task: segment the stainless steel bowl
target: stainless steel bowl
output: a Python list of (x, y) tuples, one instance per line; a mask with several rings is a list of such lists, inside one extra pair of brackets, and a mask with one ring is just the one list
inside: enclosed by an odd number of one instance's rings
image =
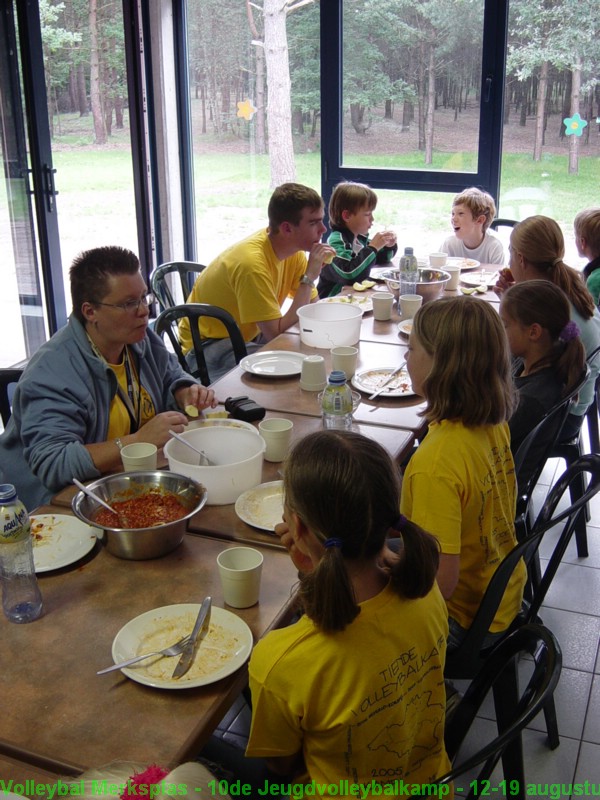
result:
[(139, 560), (157, 558), (170, 552), (182, 542), (187, 526), (187, 521), (205, 505), (208, 491), (201, 484), (190, 478), (172, 472), (156, 470), (150, 471), (127, 472), (103, 477), (88, 485), (93, 492), (109, 503), (141, 495), (154, 487), (174, 494), (188, 511), (185, 516), (175, 521), (147, 528), (130, 529), (124, 528), (105, 528), (93, 520), (101, 505), (81, 491), (72, 499), (72, 508), (77, 517), (86, 523), (105, 531), (105, 541), (107, 550), (112, 554), (122, 559)]
[[(423, 303), (435, 299), (441, 294), (450, 278), (449, 273), (443, 270), (427, 267), (418, 269), (419, 278), (416, 287), (416, 292), (423, 297)], [(381, 273), (388, 289), (398, 299), (400, 291), (400, 274), (398, 269), (390, 269)]]

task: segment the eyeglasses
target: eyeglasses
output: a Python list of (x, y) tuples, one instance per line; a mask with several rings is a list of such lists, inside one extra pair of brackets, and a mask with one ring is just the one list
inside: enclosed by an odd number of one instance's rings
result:
[(155, 297), (153, 293), (149, 293), (136, 300), (130, 300), (120, 304), (96, 302), (95, 305), (105, 306), (120, 309), (129, 314), (134, 315), (138, 313), (140, 305), (143, 305), (147, 308), (155, 302)]

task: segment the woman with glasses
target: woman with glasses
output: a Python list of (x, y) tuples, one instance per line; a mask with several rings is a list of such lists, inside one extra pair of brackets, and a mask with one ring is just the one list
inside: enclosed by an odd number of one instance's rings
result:
[(162, 341), (149, 327), (149, 298), (138, 260), (134, 253), (120, 247), (108, 246), (87, 251), (77, 256), (70, 270), (73, 311), (68, 324), (43, 345), (31, 359), (15, 390), (11, 418), (0, 440), (0, 479), (14, 484), (20, 498), (29, 509), (46, 502), (75, 478), (86, 481), (116, 470), (121, 466), (120, 449), (127, 444), (146, 441), (161, 448), (169, 438), (169, 429), (181, 433), (188, 422), (183, 410), (191, 405), (200, 410), (217, 405), (213, 393), (181, 369), (175, 357), (167, 351)]

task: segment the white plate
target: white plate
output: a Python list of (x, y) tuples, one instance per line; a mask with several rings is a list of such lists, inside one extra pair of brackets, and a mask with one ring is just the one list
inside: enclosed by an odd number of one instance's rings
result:
[(262, 351), (245, 357), (240, 361), (240, 366), (246, 371), (256, 375), (269, 377), (288, 376), (296, 375), (301, 373), (302, 363), (306, 355), (299, 352), (289, 351)]
[[(213, 683), (231, 674), (245, 663), (251, 652), (253, 644), (252, 634), (246, 623), (236, 615), (224, 609), (212, 606), (209, 632), (198, 647), (194, 661), (188, 672), (178, 680), (171, 677), (179, 657), (158, 657), (145, 660), (136, 665), (121, 670), (126, 676), (139, 683), (156, 688), (181, 689), (203, 686)], [(177, 641), (192, 630), (200, 604), (178, 604), (163, 607), (143, 613), (129, 622), (117, 633), (112, 646), (114, 664), (144, 652), (162, 649)]]
[[(363, 370), (355, 374), (352, 379), (352, 383), (356, 388), (365, 393), (370, 395), (377, 391), (382, 384), (389, 378), (396, 368), (394, 367), (383, 367)], [(414, 395), (406, 366), (402, 371), (382, 392), (380, 397), (398, 397)]]
[(396, 268), (391, 262), (385, 266), (377, 267), (370, 269), (369, 279), (377, 281), (386, 281), (382, 274), (390, 269)]
[[(459, 266), (463, 270), (471, 270), (480, 267), (480, 262), (476, 260), (467, 258), (459, 257), (447, 257), (447, 265), (455, 266)], [(442, 266), (440, 269), (444, 269)]]
[(60, 515), (48, 514), (31, 516), (31, 528), (33, 543), (33, 555), (36, 574), (57, 569), (72, 564), (80, 559), (92, 550), (97, 540), (95, 528), (84, 523), (75, 517), (68, 515)]
[(373, 304), (371, 296), (356, 292), (351, 295), (339, 295), (332, 297), (324, 298), (319, 301), (321, 303), (340, 303), (346, 305), (352, 304), (358, 306), (365, 314), (373, 310)]
[(409, 336), (412, 330), (413, 324), (413, 319), (402, 320), (398, 325), (398, 332), (407, 337)]
[(282, 522), (283, 506), (283, 481), (274, 481), (261, 484), (244, 492), (238, 498), (235, 504), (235, 511), (241, 520), (252, 526), (272, 533), (276, 524)]
[(499, 269), (494, 271), (486, 270), (477, 270), (460, 276), (461, 283), (471, 286), (487, 285), (489, 287), (494, 286), (498, 280), (499, 274)]

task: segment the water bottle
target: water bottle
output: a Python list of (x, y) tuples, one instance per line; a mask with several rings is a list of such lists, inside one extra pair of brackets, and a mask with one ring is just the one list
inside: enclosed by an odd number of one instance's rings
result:
[(4, 612), (9, 621), (16, 623), (26, 623), (36, 619), (42, 614), (42, 599), (34, 568), (30, 521), (26, 508), (17, 496), (15, 488), (12, 484), (0, 484), (0, 581), (2, 589), (2, 600)]
[(405, 247), (404, 254), (400, 259), (400, 294), (416, 294), (418, 278), (418, 265), (416, 257), (414, 255), (412, 247)]
[(347, 384), (345, 373), (340, 370), (335, 370), (330, 373), (327, 385), (323, 392), (321, 405), (322, 409), (323, 425), (324, 429), (347, 430), (352, 429), (352, 418), (353, 406), (351, 390)]

